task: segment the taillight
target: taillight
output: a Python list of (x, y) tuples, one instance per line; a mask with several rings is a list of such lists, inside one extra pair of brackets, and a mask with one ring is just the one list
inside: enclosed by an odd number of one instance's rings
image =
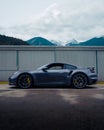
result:
[(88, 67), (88, 69), (89, 69), (91, 73), (95, 73), (95, 67)]

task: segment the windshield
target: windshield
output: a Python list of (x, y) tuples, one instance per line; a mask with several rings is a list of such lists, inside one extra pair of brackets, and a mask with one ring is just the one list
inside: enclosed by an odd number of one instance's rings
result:
[(47, 66), (47, 64), (42, 66), (38, 68), (37, 69), (37, 70), (41, 70)]

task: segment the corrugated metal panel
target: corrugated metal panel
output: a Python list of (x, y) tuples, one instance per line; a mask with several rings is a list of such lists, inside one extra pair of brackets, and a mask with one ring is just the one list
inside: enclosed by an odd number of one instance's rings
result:
[(16, 63), (16, 51), (0, 51), (0, 70), (16, 70), (16, 66), (17, 68)]
[(85, 67), (94, 66), (96, 67), (96, 58), (95, 51), (57, 51), (56, 54), (56, 61), (61, 62), (65, 62), (78, 65), (79, 66)]
[(98, 67), (96, 69), (98, 73), (98, 77), (100, 81), (104, 81), (104, 60), (104, 47), (41, 47), (23, 46), (5, 46), (0, 46), (0, 80), (7, 80), (10, 75), (15, 71), (20, 70), (31, 70), (35, 69), (40, 66), (51, 62), (65, 62), (77, 65), (84, 67), (94, 66)]
[(104, 81), (104, 51), (98, 51), (98, 76), (100, 81)]
[(52, 51), (20, 51), (19, 54), (19, 69), (22, 70), (31, 70), (29, 69), (33, 70), (40, 66), (44, 64), (46, 64), (50, 62), (54, 62), (54, 52)]
[(16, 71), (0, 71), (0, 81), (8, 81), (9, 76), (11, 76), (11, 74), (12, 74)]

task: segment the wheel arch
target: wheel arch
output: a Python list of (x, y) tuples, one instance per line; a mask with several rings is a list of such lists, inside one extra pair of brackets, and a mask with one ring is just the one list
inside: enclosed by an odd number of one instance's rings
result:
[(82, 74), (86, 76), (87, 80), (87, 85), (89, 83), (89, 79), (87, 74), (83, 72), (79, 71), (80, 72), (76, 72), (72, 74), (71, 78), (71, 82), (72, 84), (72, 80), (74, 76), (74, 75), (78, 74)]
[(32, 74), (28, 72), (22, 72), (24, 73), (20, 73), (17, 78), (16, 83), (17, 87), (18, 85), (18, 80), (21, 75), (28, 74), (30, 77), (31, 75), (32, 81), (33, 86), (34, 84), (34, 79)]

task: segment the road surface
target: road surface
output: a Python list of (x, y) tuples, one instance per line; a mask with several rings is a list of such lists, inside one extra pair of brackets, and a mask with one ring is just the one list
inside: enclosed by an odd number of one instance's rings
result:
[(16, 130), (14, 129), (23, 130), (104, 130), (104, 84), (102, 85), (94, 85), (89, 87), (85, 89), (64, 88), (41, 88), (23, 89), (19, 89), (3, 84), (5, 85), (0, 85), (0, 130)]

